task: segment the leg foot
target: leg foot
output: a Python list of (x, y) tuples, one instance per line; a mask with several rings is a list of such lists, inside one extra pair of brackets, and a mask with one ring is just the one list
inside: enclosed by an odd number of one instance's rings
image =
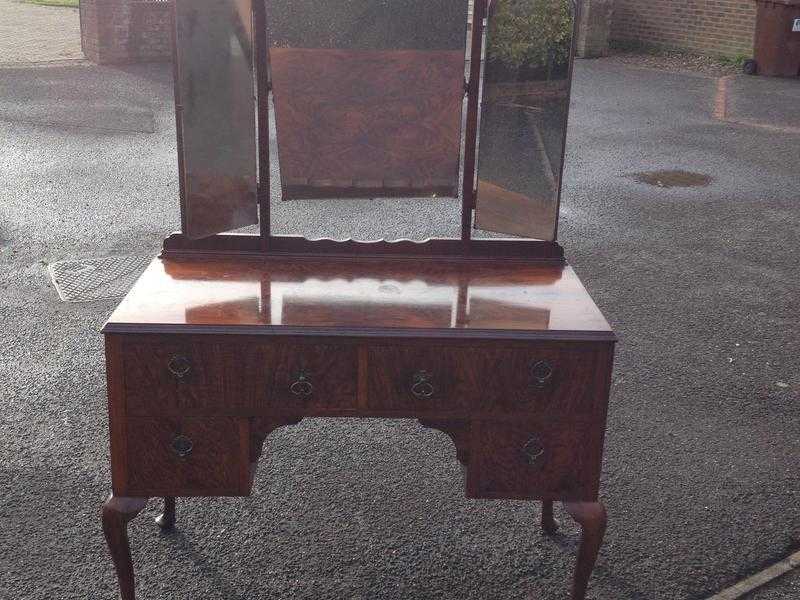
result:
[(169, 530), (173, 528), (176, 521), (176, 502), (174, 497), (164, 497), (164, 512), (156, 518), (156, 522), (162, 530)]
[(571, 600), (584, 600), (589, 580), (596, 561), (606, 528), (607, 516), (605, 508), (600, 502), (582, 502), (572, 503), (568, 502), (563, 504), (567, 511), (582, 528), (582, 537), (574, 576)]
[(554, 535), (558, 532), (559, 523), (554, 519), (553, 512), (553, 501), (545, 500), (542, 505), (541, 524), (544, 533), (548, 535)]
[(103, 530), (116, 571), (122, 600), (135, 600), (134, 574), (127, 533), (127, 524), (146, 506), (147, 498), (116, 497), (112, 495), (105, 503), (102, 510), (102, 520)]

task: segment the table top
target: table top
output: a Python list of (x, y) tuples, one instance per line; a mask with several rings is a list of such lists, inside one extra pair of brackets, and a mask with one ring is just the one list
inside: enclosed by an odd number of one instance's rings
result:
[(391, 335), (425, 337), (523, 338), (615, 340), (612, 330), (571, 267), (561, 262), (479, 261), (390, 258), (295, 256), (245, 260), (232, 258), (155, 258), (104, 326), (104, 333), (222, 333), (348, 335)]

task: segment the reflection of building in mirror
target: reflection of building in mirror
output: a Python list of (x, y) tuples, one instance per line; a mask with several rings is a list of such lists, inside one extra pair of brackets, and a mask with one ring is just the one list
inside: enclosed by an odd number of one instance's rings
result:
[(180, 156), (185, 174), (182, 189), (182, 230), (189, 238), (199, 238), (257, 223), (255, 108), (253, 89), (253, 35), (250, 0), (195, 0), (175, 3), (177, 64), (176, 93)]
[(570, 88), (570, 57), (574, 26), (572, 0), (493, 0), (488, 20), (480, 133), (475, 224), (476, 229), (547, 240), (555, 238)]

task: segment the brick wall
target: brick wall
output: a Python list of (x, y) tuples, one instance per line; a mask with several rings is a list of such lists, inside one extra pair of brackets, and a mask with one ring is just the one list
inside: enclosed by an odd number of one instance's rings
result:
[(80, 0), (82, 47), (85, 56), (94, 62), (103, 63), (121, 63), (171, 59), (171, 39), (170, 4), (169, 0)]
[(608, 42), (614, 5), (614, 0), (583, 0), (577, 31), (576, 56), (580, 58), (591, 58), (603, 56), (608, 53)]
[(755, 0), (615, 0), (615, 4), (610, 39), (621, 42), (639, 42), (656, 46), (683, 49), (705, 54), (721, 55), (734, 57), (739, 55), (752, 56), (756, 8)]
[(169, 1), (160, 0), (136, 1), (131, 3), (131, 44), (138, 59), (143, 60), (152, 60), (171, 59), (172, 54), (171, 41), (171, 6)]

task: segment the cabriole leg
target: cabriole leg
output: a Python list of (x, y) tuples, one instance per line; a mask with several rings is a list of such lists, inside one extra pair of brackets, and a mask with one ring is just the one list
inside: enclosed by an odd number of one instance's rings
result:
[(553, 512), (553, 501), (549, 500), (545, 500), (542, 505), (541, 524), (543, 531), (548, 535), (554, 535), (558, 529), (558, 522), (554, 519)]
[(584, 600), (589, 580), (594, 567), (606, 528), (607, 518), (605, 507), (600, 502), (580, 502), (574, 503), (568, 502), (563, 504), (567, 511), (582, 528), (582, 537), (574, 576), (571, 600)]
[(127, 533), (127, 524), (146, 506), (147, 498), (116, 497), (112, 495), (105, 503), (102, 510), (102, 520), (103, 530), (116, 571), (122, 600), (135, 600), (134, 574)]
[(164, 497), (164, 512), (156, 518), (156, 522), (162, 530), (168, 530), (174, 527), (176, 520), (176, 501), (174, 497)]

